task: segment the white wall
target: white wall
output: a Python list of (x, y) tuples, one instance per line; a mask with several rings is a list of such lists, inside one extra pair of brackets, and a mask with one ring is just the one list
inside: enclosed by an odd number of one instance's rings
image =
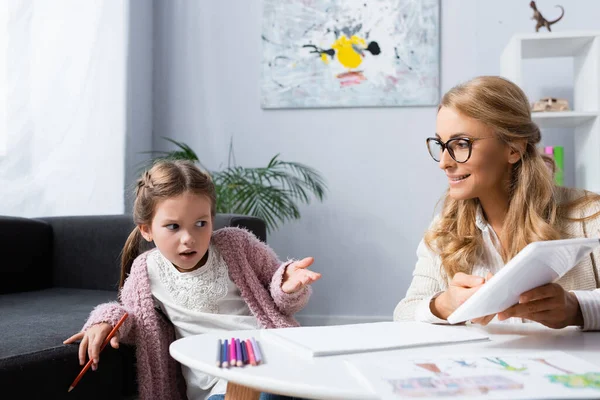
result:
[(39, 216), (119, 213), (123, 211), (123, 202), (126, 93), (127, 4), (120, 0), (96, 1), (60, 0), (49, 2), (42, 0), (27, 0), (8, 2), (7, 55), (7, 100), (6, 119), (8, 136), (5, 156), (0, 157), (0, 215), (27, 216)]
[[(391, 318), (394, 306), (405, 295), (416, 259), (415, 250), (433, 214), (435, 204), (447, 186), (444, 177), (425, 150), (425, 138), (435, 133), (435, 107), (346, 109), (262, 110), (259, 105), (259, 86), (261, 51), (261, 3), (256, 1), (229, 0), (202, 2), (180, 0), (154, 3), (154, 106), (153, 110), (154, 144), (156, 148), (169, 148), (160, 136), (168, 136), (188, 143), (211, 169), (226, 163), (229, 140), (233, 135), (237, 162), (249, 166), (265, 165), (274, 154), (280, 153), (283, 159), (302, 162), (317, 168), (329, 182), (329, 196), (323, 204), (315, 203), (302, 209), (302, 220), (284, 226), (269, 237), (269, 242), (281, 258), (315, 255), (314, 269), (323, 273), (323, 279), (314, 285), (315, 293), (303, 315)], [(503, 46), (512, 34), (533, 31), (532, 13), (526, 0), (441, 0), (441, 91), (476, 75), (499, 73), (499, 59)], [(600, 2), (581, 0), (568, 2), (565, 18), (554, 26), (555, 30), (599, 29)], [(535, 79), (529, 89), (535, 98), (542, 94), (535, 85), (545, 88), (558, 87), (568, 95), (569, 65), (544, 65), (526, 69), (526, 77)], [(567, 131), (549, 135), (552, 144), (564, 144), (567, 159), (572, 148)], [(551, 18), (558, 14), (553, 1), (539, 0), (538, 7)], [(567, 173), (567, 184), (574, 179)]]

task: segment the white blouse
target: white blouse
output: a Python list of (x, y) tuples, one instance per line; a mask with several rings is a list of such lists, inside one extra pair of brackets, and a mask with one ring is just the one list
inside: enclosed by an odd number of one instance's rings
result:
[[(206, 333), (236, 330), (256, 329), (260, 327), (257, 319), (251, 313), (239, 290), (229, 276), (227, 266), (217, 249), (211, 243), (206, 264), (199, 269), (189, 272), (179, 272), (170, 261), (163, 256), (158, 249), (154, 249), (147, 257), (147, 267), (155, 304), (166, 316), (173, 323), (177, 339), (184, 337)], [(189, 400), (203, 400), (215, 394), (225, 394), (227, 382), (182, 365), (182, 370), (187, 386), (187, 396)]]

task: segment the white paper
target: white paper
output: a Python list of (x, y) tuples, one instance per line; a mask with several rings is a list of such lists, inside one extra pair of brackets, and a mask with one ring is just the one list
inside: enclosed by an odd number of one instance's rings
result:
[(504, 355), (500, 353), (488, 353), (475, 356), (448, 356), (432, 358), (419, 358), (403, 359), (384, 357), (378, 363), (347, 360), (351, 368), (357, 374), (357, 378), (367, 385), (384, 400), (410, 399), (414, 398), (425, 399), (441, 398), (478, 400), (485, 399), (600, 399), (600, 367), (568, 354), (557, 352), (526, 353), (518, 355)]
[(326, 326), (272, 329), (264, 330), (261, 335), (263, 339), (271, 341), (305, 356), (312, 357), (354, 353), (421, 346), (466, 342), (489, 339), (486, 333), (473, 327), (459, 327), (436, 325), (418, 322), (380, 322), (372, 323)]
[(600, 245), (600, 240), (596, 238), (578, 238), (559, 240), (534, 242), (529, 244), (511, 260), (493, 277), (459, 307), (447, 318), (448, 322), (454, 324), (501, 312), (518, 303), (520, 295), (529, 290), (552, 282), (560, 278), (586, 256), (596, 247)]

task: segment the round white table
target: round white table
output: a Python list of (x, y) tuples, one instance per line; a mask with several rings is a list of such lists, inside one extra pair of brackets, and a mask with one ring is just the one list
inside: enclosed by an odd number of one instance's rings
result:
[[(372, 360), (378, 356), (377, 352), (310, 358), (300, 356), (280, 345), (263, 338), (260, 330), (245, 330), (193, 336), (177, 340), (170, 345), (170, 353), (176, 360), (187, 366), (224, 379), (228, 381), (226, 399), (257, 399), (260, 392), (266, 392), (311, 399), (378, 399), (377, 395), (365, 384), (357, 380), (346, 360)], [(395, 350), (386, 352), (386, 357), (396, 356), (402, 359), (412, 356), (424, 357), (458, 353), (465, 355), (481, 353), (485, 351), (506, 354), (517, 354), (522, 352), (559, 350), (584, 359), (596, 365), (600, 365), (600, 332), (584, 332), (576, 328), (567, 328), (560, 330), (549, 329), (535, 323), (517, 324), (496, 323), (483, 327), (477, 326), (455, 327), (461, 329), (481, 329), (489, 334), (490, 340), (476, 342)], [(216, 366), (217, 347), (218, 340), (233, 337), (244, 339), (254, 337), (259, 341), (264, 360), (261, 365), (229, 368), (220, 368)]]

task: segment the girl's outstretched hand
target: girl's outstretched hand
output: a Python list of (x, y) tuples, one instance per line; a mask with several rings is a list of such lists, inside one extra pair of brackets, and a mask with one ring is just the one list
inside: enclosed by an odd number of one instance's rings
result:
[(307, 257), (301, 260), (296, 261), (288, 265), (284, 274), (281, 288), (285, 293), (290, 294), (298, 291), (306, 285), (308, 285), (316, 281), (321, 278), (321, 274), (307, 269), (314, 261), (314, 257)]

